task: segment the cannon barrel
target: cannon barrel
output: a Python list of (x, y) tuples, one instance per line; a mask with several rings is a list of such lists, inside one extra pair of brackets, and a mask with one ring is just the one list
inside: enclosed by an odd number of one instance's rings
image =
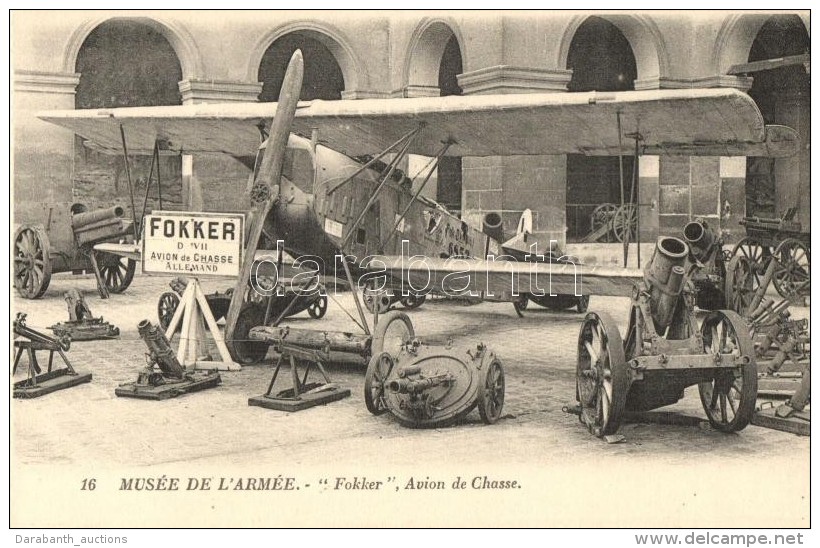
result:
[(184, 369), (177, 359), (164, 332), (156, 326), (153, 326), (149, 320), (144, 320), (138, 323), (138, 331), (140, 336), (148, 347), (152, 358), (160, 368), (165, 375), (176, 378), (182, 378), (184, 375)]
[(445, 374), (419, 379), (414, 379), (403, 378), (391, 380), (388, 384), (388, 390), (402, 394), (417, 394), (434, 387), (444, 384), (450, 380), (450, 376)]
[(684, 286), (684, 264), (687, 258), (689, 251), (687, 244), (678, 238), (670, 237), (660, 237), (652, 257), (644, 271), (644, 279), (649, 287), (650, 295), (650, 311), (657, 331), (662, 335), (670, 324), (679, 298)]
[(686, 242), (691, 248), (693, 254), (698, 260), (702, 260), (706, 258), (711, 248), (718, 238), (714, 231), (708, 225), (705, 221), (697, 220), (686, 224), (683, 231), (684, 238)]
[(97, 222), (110, 219), (119, 218), (124, 217), (124, 208), (121, 206), (112, 206), (114, 207), (99, 209), (93, 211), (74, 214), (71, 221), (72, 227), (76, 230)]
[(489, 212), (484, 217), (482, 225), (482, 232), (498, 242), (503, 242), (503, 223), (501, 215), (495, 212)]

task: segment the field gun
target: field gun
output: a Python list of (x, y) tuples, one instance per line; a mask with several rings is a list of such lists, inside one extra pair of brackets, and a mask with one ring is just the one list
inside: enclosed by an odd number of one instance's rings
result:
[[(754, 348), (747, 323), (735, 312), (726, 309), (708, 313), (699, 329), (694, 312), (694, 289), (690, 279), (696, 268), (687, 267), (691, 250), (685, 241), (672, 237), (660, 237), (650, 261), (644, 269), (644, 278), (634, 288), (625, 343), (613, 320), (603, 312), (590, 312), (586, 317), (579, 333), (576, 378), (578, 407), (573, 410), (594, 435), (601, 437), (615, 434), (626, 413), (647, 411), (675, 403), (680, 400), (686, 387), (698, 384), (702, 405), (713, 428), (726, 432), (738, 431), (748, 425), (754, 412), (757, 392), (757, 370)], [(694, 254), (708, 253), (711, 245), (702, 245)]]

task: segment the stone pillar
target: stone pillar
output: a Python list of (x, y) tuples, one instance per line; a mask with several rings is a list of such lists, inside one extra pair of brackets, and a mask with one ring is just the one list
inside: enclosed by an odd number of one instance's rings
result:
[(73, 132), (45, 122), (34, 116), (41, 111), (74, 108), (74, 94), (79, 81), (79, 73), (45, 72), (19, 70), (14, 72), (12, 104), (12, 136), (14, 165), (13, 170), (13, 211), (15, 224), (30, 223), (47, 225), (51, 209), (51, 229), (48, 234), (55, 249), (66, 249), (71, 245), (72, 235), (68, 216), (69, 206), (73, 203), (72, 178), (74, 136)]
[(803, 231), (808, 232), (810, 221), (810, 121), (809, 95), (787, 89), (777, 96), (775, 122), (791, 127), (797, 131), (800, 139), (800, 148), (797, 154), (788, 158), (775, 159), (775, 179), (776, 183), (775, 202), (775, 211), (778, 216), (782, 215), (788, 208), (797, 206), (798, 210), (794, 220), (801, 222)]
[[(250, 169), (238, 160), (220, 155), (200, 155), (195, 158), (189, 155), (184, 155), (182, 161), (182, 178), (184, 201), (186, 209), (196, 211), (227, 211), (246, 212), (248, 208), (246, 190)], [(262, 90), (262, 83), (197, 79), (185, 79), (178, 84), (184, 104), (247, 102), (256, 102)], [(248, 150), (247, 156), (254, 156), (257, 150)]]
[[(641, 209), (641, 241), (653, 241), (659, 235), (680, 236), (682, 229), (687, 222), (696, 218), (704, 218), (711, 227), (728, 230), (728, 242), (735, 241), (743, 231), (738, 221), (745, 215), (745, 173), (746, 159), (742, 157), (713, 157), (661, 156), (652, 161), (642, 156), (640, 163), (639, 196), (642, 203), (648, 203), (655, 195), (658, 207), (653, 211), (646, 207)], [(716, 75), (696, 78), (677, 78), (663, 77), (635, 81), (635, 90), (723, 87), (733, 87), (746, 91), (751, 87), (751, 78), (726, 75)]]
[[(522, 211), (527, 208), (533, 210), (533, 237), (538, 240), (540, 248), (547, 249), (550, 240), (556, 240), (564, 247), (566, 239), (566, 155), (548, 156), (464, 157), (463, 162), (462, 218), (473, 226), (480, 227), (486, 214), (494, 211), (502, 215), (505, 239), (513, 236)], [(458, 81), (465, 94), (497, 94), (547, 92), (565, 92), (572, 73), (568, 70), (550, 70), (502, 65), (498, 65), (467, 72), (458, 76)]]

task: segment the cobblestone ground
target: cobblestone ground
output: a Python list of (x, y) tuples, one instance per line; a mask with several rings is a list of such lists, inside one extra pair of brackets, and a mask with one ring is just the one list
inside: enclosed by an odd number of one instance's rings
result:
[[(114, 390), (119, 384), (134, 381), (145, 360), (145, 345), (137, 336), (136, 325), (142, 318), (156, 322), (156, 300), (167, 287), (168, 278), (138, 275), (128, 292), (103, 301), (95, 294), (93, 278), (56, 275), (43, 299), (32, 301), (14, 298), (12, 308), (28, 313), (28, 325), (40, 329), (67, 318), (63, 293), (71, 287), (80, 288), (93, 312), (120, 327), (120, 340), (76, 342), (68, 354), (76, 369), (93, 373), (93, 382), (36, 399), (12, 401), (12, 465), (22, 470), (39, 465), (119, 467), (147, 466), (151, 470), (173, 465), (220, 466), (242, 469), (268, 463), (314, 466), (372, 463), (400, 466), (420, 466), (426, 470), (462, 465), (518, 466), (555, 471), (585, 466), (600, 470), (617, 463), (633, 473), (669, 466), (687, 469), (694, 464), (704, 471), (726, 470), (729, 493), (732, 481), (773, 483), (772, 477), (797, 477), (807, 488), (798, 498), (808, 494), (809, 439), (752, 426), (729, 436), (702, 427), (628, 423), (619, 430), (626, 437), (623, 443), (608, 445), (588, 434), (575, 417), (562, 412), (562, 406), (574, 401), (576, 339), (582, 316), (574, 312), (551, 312), (531, 305), (524, 318), (518, 318), (509, 304), (485, 303), (469, 306), (449, 301), (433, 301), (410, 313), (417, 334), (428, 344), (443, 344), (451, 337), (455, 346), (467, 348), (483, 341), (503, 359), (507, 382), (504, 417), (494, 426), (483, 426), (476, 410), (461, 425), (431, 430), (415, 430), (402, 427), (387, 416), (369, 415), (363, 401), (363, 364), (335, 363), (328, 366), (334, 381), (353, 390), (351, 398), (294, 414), (247, 406), (248, 397), (264, 393), (272, 373), (273, 354), (261, 364), (222, 374), (221, 387), (161, 402), (115, 397)], [(305, 312), (287, 321), (289, 325), (327, 330), (352, 330), (346, 314), (332, 301), (324, 319), (312, 321)], [(628, 310), (628, 299), (593, 297), (589, 309), (607, 311), (624, 332)], [(696, 388), (690, 388), (683, 400), (669, 410), (704, 418)], [(202, 281), (205, 292), (226, 289), (226, 282)], [(340, 295), (339, 301), (353, 311), (351, 294)], [(795, 317), (806, 317), (808, 308), (795, 308)]]

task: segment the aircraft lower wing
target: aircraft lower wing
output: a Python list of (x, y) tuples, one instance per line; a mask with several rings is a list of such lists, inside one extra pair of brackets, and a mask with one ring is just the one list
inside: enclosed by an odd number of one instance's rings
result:
[[(350, 156), (373, 154), (384, 149), (412, 130), (423, 127), (411, 144), (408, 153), (434, 156), (444, 141), (452, 143), (446, 154), (453, 156), (543, 155), (576, 153), (590, 155), (631, 155), (634, 151), (633, 135), (640, 135), (639, 150), (642, 154), (781, 157), (795, 154), (799, 145), (797, 133), (789, 127), (766, 125), (753, 99), (739, 90), (712, 88), (601, 93), (551, 93), (353, 100), (300, 102), (291, 131), (308, 137), (318, 127), (319, 142)], [(254, 155), (260, 141), (260, 128), (266, 128), (276, 110), (276, 103), (239, 103), (56, 111), (39, 114), (40, 118), (71, 130), (93, 143), (96, 149), (121, 154), (123, 128), (130, 154), (151, 154), (156, 139), (164, 153), (218, 153), (236, 156)]]
[(94, 251), (104, 252), (123, 257), (129, 259), (137, 261), (141, 261), (141, 245), (132, 243), (102, 243), (94, 245)]
[(620, 296), (631, 296), (635, 282), (643, 278), (643, 270), (612, 267), (549, 263), (537, 263), (497, 260), (461, 259), (456, 258), (444, 259), (385, 256), (373, 256), (364, 267), (373, 276), (383, 273), (395, 280), (404, 280), (406, 290), (413, 292), (433, 291), (454, 296), (470, 293), (474, 296), (508, 298), (513, 294), (531, 293), (539, 295), (548, 294)]

